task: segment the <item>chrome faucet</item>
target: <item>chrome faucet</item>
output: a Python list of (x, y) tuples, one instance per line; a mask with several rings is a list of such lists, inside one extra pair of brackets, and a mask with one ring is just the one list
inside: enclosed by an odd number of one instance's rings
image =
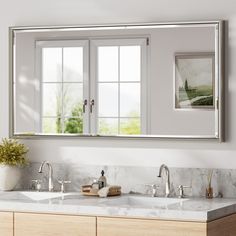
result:
[(41, 173), (43, 173), (43, 168), (45, 164), (48, 166), (48, 188), (49, 192), (52, 192), (54, 190), (53, 177), (53, 170), (52, 166), (49, 162), (45, 161), (44, 160), (41, 164), (38, 172)]
[(166, 173), (166, 178), (167, 176), (166, 180), (166, 183), (165, 196), (168, 197), (170, 196), (170, 172), (168, 167), (164, 164), (163, 164), (160, 166), (159, 173), (158, 177), (162, 177), (162, 175), (163, 169), (164, 169)]

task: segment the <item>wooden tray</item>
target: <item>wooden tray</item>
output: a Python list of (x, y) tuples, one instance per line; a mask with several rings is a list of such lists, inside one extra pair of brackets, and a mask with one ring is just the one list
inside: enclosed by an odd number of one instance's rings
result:
[[(83, 192), (81, 193), (85, 196), (95, 196), (99, 197), (100, 196), (96, 193), (88, 192)], [(121, 195), (121, 191), (117, 192), (113, 192), (109, 193), (111, 192), (108, 193), (108, 197), (114, 196), (118, 196)]]
[[(82, 186), (82, 194), (86, 196), (99, 196), (97, 192), (95, 192), (91, 191), (92, 187), (91, 185), (86, 185)], [(116, 187), (111, 187), (107, 196), (117, 196), (121, 195), (121, 187), (119, 186), (114, 186)]]

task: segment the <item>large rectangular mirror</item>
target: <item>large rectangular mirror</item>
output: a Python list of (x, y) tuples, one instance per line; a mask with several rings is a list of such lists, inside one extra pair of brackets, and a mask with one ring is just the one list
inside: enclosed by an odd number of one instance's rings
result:
[(10, 61), (11, 135), (19, 137), (50, 136), (99, 136), (132, 137), (187, 138), (210, 138), (222, 140), (223, 136), (222, 119), (223, 41), (223, 22), (219, 21), (196, 22), (126, 25), (52, 27), (10, 27)]

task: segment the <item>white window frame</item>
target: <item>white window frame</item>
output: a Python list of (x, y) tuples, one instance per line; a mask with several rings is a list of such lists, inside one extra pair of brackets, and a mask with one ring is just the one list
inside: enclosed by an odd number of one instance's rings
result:
[[(135, 38), (131, 38), (101, 39), (94, 39), (90, 41), (90, 97), (90, 101), (94, 100), (95, 102), (91, 115), (90, 120), (91, 133), (95, 135), (98, 133), (98, 129), (97, 125), (98, 121), (98, 66), (98, 55), (97, 51), (99, 46), (141, 46), (141, 67), (140, 90), (141, 88), (140, 95), (140, 108), (141, 130), (141, 135), (144, 135), (148, 133), (148, 120), (149, 114), (147, 92), (148, 81), (148, 77), (147, 73), (148, 69), (147, 52), (147, 44), (148, 38), (140, 37)], [(123, 136), (125, 135), (120, 135)]]
[[(39, 91), (35, 96), (36, 103), (40, 111), (38, 115), (37, 121), (38, 121), (37, 127), (38, 133), (42, 132), (42, 118), (44, 117), (42, 113), (42, 87), (43, 83), (51, 83), (58, 84), (62, 83), (62, 88), (64, 83), (63, 81), (63, 72), (62, 75), (62, 82), (42, 82), (42, 48), (54, 48), (58, 47), (62, 48), (69, 47), (83, 47), (83, 72), (84, 70), (83, 79), (83, 103), (86, 99), (89, 103), (89, 40), (37, 40), (35, 43), (36, 52), (35, 65), (36, 70), (35, 73), (36, 77), (39, 82), (37, 86), (37, 91)], [(85, 111), (83, 115), (83, 134), (89, 134), (90, 127), (89, 122), (89, 113), (88, 106), (85, 106)], [(69, 116), (64, 116), (62, 111), (62, 119), (71, 117)], [(52, 118), (56, 118), (56, 116), (49, 116)], [(80, 82), (71, 82), (71, 83), (82, 83)], [(66, 83), (70, 83), (70, 82), (65, 82)], [(63, 64), (62, 67), (63, 69)]]

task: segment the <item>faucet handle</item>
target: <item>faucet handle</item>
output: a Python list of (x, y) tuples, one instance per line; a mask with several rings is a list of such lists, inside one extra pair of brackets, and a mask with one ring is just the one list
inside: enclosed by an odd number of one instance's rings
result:
[(157, 196), (157, 191), (159, 187), (158, 185), (154, 184), (146, 184), (145, 186), (151, 187), (152, 189), (152, 195), (150, 196), (155, 197)]
[(42, 180), (34, 179), (35, 180), (31, 180), (33, 184), (32, 186), (34, 186), (34, 189), (37, 189), (35, 190), (40, 191), (42, 186), (41, 187)]
[(60, 190), (61, 188), (61, 192), (65, 192), (65, 184), (69, 184), (72, 182), (68, 180), (58, 180), (58, 182), (61, 186)]
[(179, 196), (177, 197), (182, 198), (183, 198), (187, 195), (184, 194), (184, 189), (188, 189), (186, 188), (192, 189), (192, 186), (188, 186), (180, 185), (178, 187), (179, 192)]

